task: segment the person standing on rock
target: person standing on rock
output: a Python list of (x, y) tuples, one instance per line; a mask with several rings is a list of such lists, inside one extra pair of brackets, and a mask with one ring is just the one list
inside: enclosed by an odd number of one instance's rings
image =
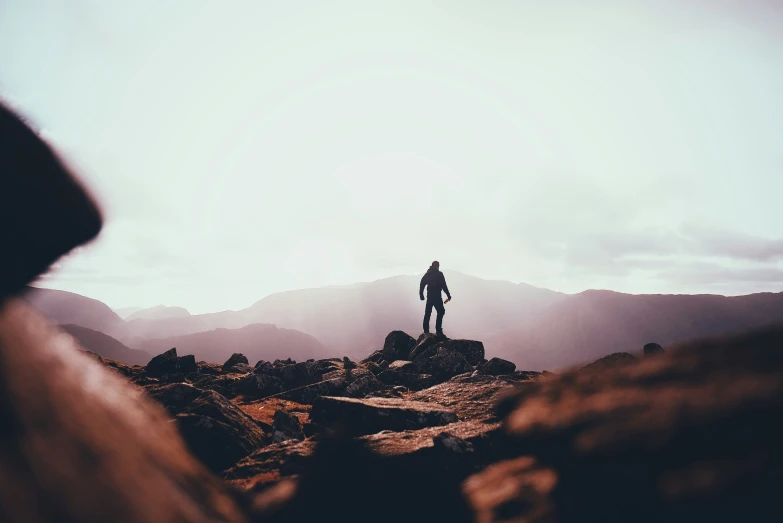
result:
[(442, 322), (445, 311), (444, 302), (442, 298), (442, 292), (446, 292), (447, 298), (445, 304), (451, 300), (451, 296), (444, 275), (439, 269), (439, 261), (433, 261), (431, 266), (422, 278), (420, 284), (420, 299), (424, 301), (424, 288), (427, 287), (427, 296), (423, 326), (424, 333), (429, 333), (430, 318), (433, 307), (437, 310), (436, 325), (436, 334), (443, 337)]

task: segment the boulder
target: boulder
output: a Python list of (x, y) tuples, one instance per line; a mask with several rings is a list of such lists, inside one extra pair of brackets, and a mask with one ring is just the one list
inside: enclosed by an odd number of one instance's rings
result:
[(649, 343), (644, 345), (643, 352), (644, 356), (648, 356), (660, 354), (664, 353), (664, 349), (657, 343)]
[(495, 375), (509, 375), (514, 373), (516, 366), (513, 362), (499, 358), (495, 357), (486, 362), (479, 365), (478, 369), (482, 374)]
[(176, 373), (178, 369), (178, 360), (176, 348), (173, 348), (165, 352), (152, 358), (145, 368), (145, 372), (148, 376), (155, 377), (159, 377), (168, 374)]
[(254, 483), (263, 485), (266, 479), (273, 482), (282, 477), (298, 474), (307, 471), (308, 459), (312, 455), (316, 442), (309, 440), (302, 441), (293, 439), (269, 445), (256, 451), (239, 461), (236, 465), (225, 471), (223, 477), (233, 483), (238, 483), (253, 478)]
[(463, 355), (472, 366), (477, 366), (485, 361), (485, 352), (483, 343), (479, 341), (459, 339), (460, 340), (453, 340), (449, 339), (442, 342), (443, 346), (448, 349), (455, 351)]
[(289, 440), (301, 440), (305, 439), (305, 435), (303, 431), (302, 426), (298, 418), (294, 415), (283, 410), (277, 410), (274, 414), (272, 428), (272, 443), (278, 443)]
[(394, 386), (402, 386), (412, 390), (421, 390), (435, 385), (437, 382), (433, 376), (429, 374), (421, 374), (412, 369), (408, 372), (398, 369), (388, 369), (381, 372), (378, 376), (379, 381), (387, 385)]
[(420, 374), (428, 374), (433, 376), (438, 383), (443, 382), (459, 374), (468, 373), (474, 371), (473, 367), (463, 354), (443, 346), (438, 346), (436, 353), (429, 357), (419, 357), (413, 364), (413, 368)]
[(191, 405), (196, 398), (201, 395), (204, 391), (189, 384), (185, 383), (175, 383), (173, 384), (155, 386), (147, 388), (147, 393), (153, 398), (165, 406), (172, 415), (182, 412), (187, 406)]
[(256, 373), (251, 373), (239, 379), (236, 383), (234, 389), (237, 393), (256, 399), (265, 397), (284, 391), (284, 386), (283, 381), (278, 377), (266, 374)]
[(236, 374), (247, 374), (252, 372), (255, 370), (249, 364), (241, 363), (237, 363), (227, 370), (228, 372)]
[(232, 398), (241, 393), (239, 389), (239, 385), (242, 379), (234, 375), (215, 375), (199, 373), (191, 377), (191, 381), (197, 388), (215, 391), (228, 398)]
[(365, 364), (365, 368), (377, 376), (379, 374), (384, 370), (380, 367), (380, 365), (374, 362), (369, 362)]
[[(306, 404), (310, 404), (317, 398), (321, 396), (342, 396), (351, 395), (357, 397), (362, 397), (370, 392), (387, 388), (384, 384), (377, 379), (374, 374), (361, 366), (350, 370), (339, 369), (323, 374), (318, 382), (292, 389), (282, 395), (283, 398)], [(327, 360), (322, 360), (314, 363), (321, 365)]]
[(190, 374), (198, 372), (199, 368), (194, 355), (186, 355), (177, 358), (177, 366), (179, 371), (186, 376)]
[(207, 467), (216, 472), (226, 469), (264, 444), (265, 435), (257, 423), (224, 397), (213, 391), (205, 391), (184, 408), (175, 416), (183, 438), (191, 450)]
[(434, 404), (389, 398), (356, 399), (324, 396), (314, 400), (310, 416), (311, 421), (320, 425), (337, 429), (353, 435), (371, 434), (386, 430), (401, 431), (426, 427), (446, 425), (457, 421), (456, 414), (452, 411)]
[(476, 521), (498, 521), (501, 509), (504, 521), (658, 521), (677, 522), (700, 521), (723, 522), (768, 520), (770, 511), (778, 511), (783, 453), (780, 449), (783, 432), (780, 413), (783, 408), (783, 327), (774, 327), (742, 335), (697, 341), (652, 358), (621, 358), (628, 363), (617, 366), (592, 366), (532, 383), (527, 389), (507, 398), (500, 407), (513, 451), (502, 462), (469, 480), (469, 496), (476, 509)]
[(507, 376), (499, 377), (479, 374), (475, 376), (469, 375), (459, 375), (445, 382), (411, 394), (407, 398), (413, 401), (433, 403), (453, 410), (461, 420), (497, 421), (494, 410), (494, 405), (503, 395), (521, 387), (529, 388), (531, 384), (525, 383), (521, 384)]
[(384, 359), (388, 361), (401, 360), (405, 360), (409, 359), (410, 353), (416, 344), (416, 340), (412, 337), (402, 331), (392, 331), (385, 339), (383, 348), (381, 352)]
[(388, 388), (386, 385), (379, 381), (375, 375), (371, 373), (367, 373), (355, 379), (347, 385), (344, 391), (344, 396), (354, 398), (362, 398), (369, 394), (377, 391), (384, 390)]
[(446, 339), (445, 337), (429, 333), (425, 333), (420, 335), (415, 346), (410, 352), (409, 359), (413, 362), (420, 357), (429, 348)]
[(412, 363), (410, 361), (400, 360), (396, 360), (388, 365), (387, 370), (395, 371), (397, 370), (404, 371), (405, 367), (410, 367), (410, 369), (413, 369)]
[(274, 367), (271, 362), (261, 360), (256, 363), (253, 369), (253, 372), (258, 373), (269, 373), (273, 371)]
[(197, 362), (198, 369), (198, 373), (205, 375), (218, 375), (223, 373), (222, 365), (218, 364), (201, 361)]
[(238, 353), (234, 353), (229, 358), (223, 365), (222, 367), (224, 371), (231, 371), (236, 365), (241, 364), (249, 365), (248, 359), (242, 354)]
[(377, 350), (372, 353), (366, 358), (362, 360), (361, 359), (361, 363), (371, 363), (369, 362), (379, 363), (384, 359), (383, 356), (383, 351), (381, 350)]

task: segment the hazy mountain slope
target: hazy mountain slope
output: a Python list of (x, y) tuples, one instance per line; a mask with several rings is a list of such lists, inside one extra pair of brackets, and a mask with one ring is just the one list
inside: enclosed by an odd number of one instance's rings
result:
[[(360, 355), (377, 346), (391, 330), (405, 330), (415, 335), (421, 332), (424, 303), (419, 300), (418, 288), (421, 275), (411, 276), (400, 276), (355, 285), (302, 290), (275, 294), (267, 297), (239, 313), (254, 320), (297, 329), (310, 333), (329, 346), (343, 348), (348, 355)], [(451, 337), (478, 337), (487, 332), (518, 324), (520, 320), (530, 317), (542, 311), (565, 296), (553, 291), (501, 281), (490, 281), (455, 272), (444, 271), (454, 300), (446, 306), (444, 329)], [(430, 328), (434, 329), (434, 312)]]
[(82, 348), (94, 352), (100, 356), (120, 361), (125, 363), (137, 365), (146, 365), (152, 357), (152, 355), (144, 351), (129, 348), (117, 340), (101, 332), (77, 325), (70, 324), (60, 325), (61, 328), (78, 341)]
[(126, 307), (122, 308), (113, 308), (112, 310), (119, 316), (124, 319), (125, 319), (132, 314), (139, 311), (143, 309), (142, 307)]
[(221, 363), (234, 353), (243, 353), (253, 365), (259, 360), (268, 360), (292, 358), (302, 361), (312, 358), (320, 359), (335, 356), (341, 356), (340, 351), (330, 351), (315, 338), (307, 334), (294, 330), (278, 328), (273, 325), (252, 324), (238, 329), (219, 329), (169, 338), (148, 340), (140, 344), (140, 348), (154, 355), (176, 346), (179, 355), (194, 354), (198, 360)]
[[(234, 329), (256, 323), (273, 324), (279, 327), (298, 330), (313, 335), (326, 345), (352, 357), (364, 356), (368, 350), (377, 348), (389, 331), (400, 329), (416, 334), (420, 333), (424, 306), (417, 296), (421, 275), (415, 276), (398, 276), (367, 283), (289, 291), (270, 295), (244, 310), (165, 319), (134, 319), (129, 322), (129, 330), (136, 339), (178, 336), (222, 328)], [(445, 330), (452, 337), (478, 337), (487, 332), (509, 327), (545, 309), (565, 296), (553, 291), (501, 281), (489, 281), (459, 273), (445, 271), (454, 300), (447, 307)]]
[(236, 311), (223, 311), (223, 312), (165, 318), (139, 318), (128, 321), (128, 330), (135, 342), (144, 339), (161, 338), (191, 334), (218, 329), (236, 329), (254, 323), (252, 319), (248, 319)]
[(125, 322), (107, 305), (97, 300), (69, 292), (49, 289), (30, 287), (21, 297), (38, 310), (51, 321), (58, 324), (73, 324), (102, 332), (116, 338), (122, 339), (126, 336)]
[(188, 310), (181, 307), (159, 305), (157, 306), (138, 310), (125, 317), (126, 321), (131, 321), (135, 319), (160, 319), (180, 317), (187, 317), (191, 315)]
[(783, 294), (763, 293), (737, 297), (728, 297), (713, 295), (630, 295), (607, 291), (591, 290), (566, 298), (532, 320), (524, 322), (518, 327), (497, 332), (483, 338), (488, 355), (502, 357), (515, 362), (520, 368), (528, 370), (555, 369), (591, 361), (614, 352), (640, 350), (645, 343), (656, 342), (665, 345), (704, 336), (732, 333), (783, 321)]

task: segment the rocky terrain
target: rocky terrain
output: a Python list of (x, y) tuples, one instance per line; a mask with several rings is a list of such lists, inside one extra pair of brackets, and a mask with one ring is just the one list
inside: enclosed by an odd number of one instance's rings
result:
[(480, 449), (472, 458), (472, 467), (491, 461), (500, 423), (492, 408), (501, 393), (539, 378), (541, 373), (517, 371), (513, 363), (496, 358), (486, 359), (481, 341), (453, 340), (430, 334), (415, 339), (400, 330), (388, 334), (383, 347), (358, 363), (346, 358), (301, 361), (283, 360), (250, 362), (243, 354), (234, 354), (222, 364), (199, 362), (191, 355), (178, 355), (175, 347), (155, 357), (145, 366), (128, 365), (92, 354), (97, 359), (124, 376), (164, 406), (177, 423), (180, 433), (193, 453), (214, 472), (241, 488), (257, 488), (302, 471), (318, 440), (325, 437), (352, 437), (381, 454), (404, 457), (423, 466), (433, 457), (433, 447), (446, 461), (455, 442)]
[[(373, 521), (626, 521), (763, 520), (773, 507), (774, 491), (783, 484), (783, 455), (778, 448), (783, 429), (779, 414), (783, 401), (783, 329), (768, 329), (733, 338), (706, 340), (665, 352), (659, 344), (646, 344), (641, 358), (625, 353), (613, 354), (581, 369), (560, 375), (517, 370), (513, 363), (496, 358), (486, 359), (481, 342), (421, 335), (417, 340), (398, 330), (387, 335), (384, 346), (358, 363), (347, 359), (258, 361), (252, 365), (239, 353), (220, 364), (198, 362), (171, 349), (142, 367), (101, 360), (168, 409), (189, 449), (211, 470), (248, 498), (251, 517), (264, 521), (361, 521), (384, 500), (398, 500)], [(352, 500), (347, 507), (336, 501), (342, 495)]]

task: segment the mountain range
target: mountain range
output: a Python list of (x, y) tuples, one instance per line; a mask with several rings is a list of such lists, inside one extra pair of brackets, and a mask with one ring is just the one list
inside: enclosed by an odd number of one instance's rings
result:
[[(509, 359), (525, 370), (555, 370), (587, 362), (616, 351), (638, 352), (645, 343), (656, 342), (665, 345), (707, 335), (729, 334), (783, 320), (783, 293), (762, 293), (736, 297), (713, 295), (633, 295), (595, 289), (572, 295), (512, 282), (486, 280), (456, 272), (445, 272), (454, 300), (446, 305), (444, 328), (450, 337), (483, 340), (488, 356)], [(384, 337), (392, 330), (403, 330), (415, 336), (420, 333), (423, 304), (417, 297), (420, 276), (395, 276), (373, 282), (275, 293), (242, 310), (193, 315), (180, 307), (156, 307), (123, 312), (125, 320), (102, 302), (68, 292), (31, 288), (24, 297), (57, 324), (75, 324), (112, 336), (130, 348), (155, 354), (176, 346), (181, 354), (192, 353), (209, 361), (218, 361), (234, 352), (243, 352), (252, 360), (291, 356), (300, 359), (345, 355), (357, 359), (382, 346)]]

